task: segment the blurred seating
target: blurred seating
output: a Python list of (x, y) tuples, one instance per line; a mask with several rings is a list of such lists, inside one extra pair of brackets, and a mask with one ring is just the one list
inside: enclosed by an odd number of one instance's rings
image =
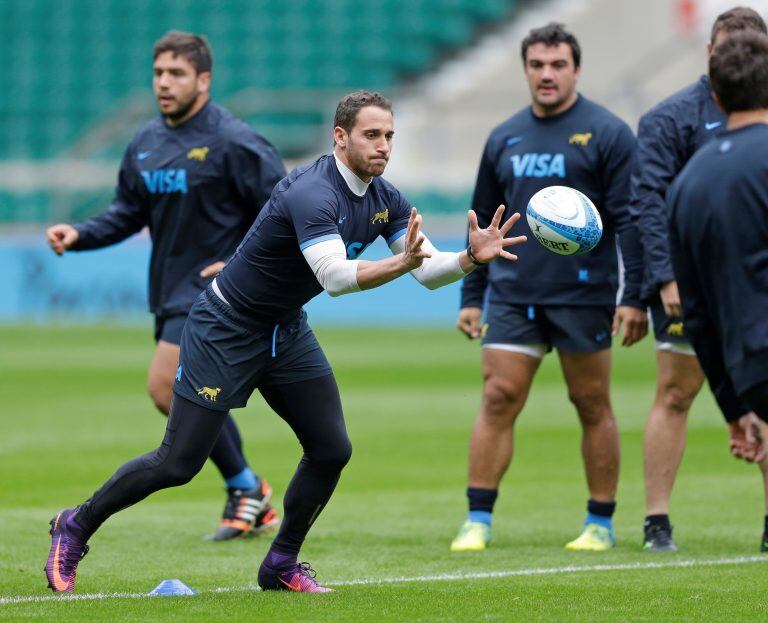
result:
[[(4, 89), (0, 95), (0, 159), (45, 159), (61, 157), (116, 158), (135, 127), (154, 112), (150, 95), (152, 43), (170, 28), (205, 33), (214, 50), (214, 97), (231, 106), (273, 141), (285, 156), (296, 156), (317, 148), (324, 136), (316, 130), (327, 122), (329, 101), (335, 101), (339, 93), (359, 88), (390, 90), (394, 86), (434, 68), (440, 60), (470, 43), (484, 28), (508, 16), (516, 0), (376, 0), (364, 4), (357, 0), (131, 0), (26, 0), (0, 2), (0, 58), (7, 59)], [(139, 106), (139, 114), (125, 115), (127, 105)], [(296, 105), (285, 105), (292, 100), (302, 100)]]

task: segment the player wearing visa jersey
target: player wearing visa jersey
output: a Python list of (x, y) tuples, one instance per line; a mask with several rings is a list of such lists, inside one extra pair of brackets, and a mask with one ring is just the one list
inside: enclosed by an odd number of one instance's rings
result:
[[(733, 455), (752, 461), (765, 460), (768, 435), (768, 267), (768, 190), (764, 184), (768, 174), (768, 36), (753, 29), (733, 34), (714, 48), (710, 60), (709, 75), (716, 98), (728, 115), (726, 130), (696, 153), (669, 189), (667, 200), (670, 212), (670, 248), (675, 277), (678, 281), (686, 329), (719, 406), (732, 431), (729, 441)], [(768, 512), (760, 549), (768, 552)]]
[[(285, 171), (276, 151), (267, 141), (225, 109), (210, 101), (209, 92), (213, 60), (207, 42), (200, 36), (171, 31), (155, 44), (153, 88), (161, 114), (138, 131), (126, 150), (119, 173), (115, 197), (107, 212), (76, 225), (60, 224), (47, 229), (48, 241), (55, 252), (91, 250), (115, 244), (148, 226), (153, 243), (149, 271), (149, 307), (155, 318), (155, 338), (157, 345), (148, 373), (148, 391), (156, 407), (166, 416), (169, 412), (183, 326), (193, 302), (231, 255)], [(272, 488), (249, 468), (243, 453), (240, 435), (232, 417), (228, 417), (210, 456), (227, 484), (227, 502), (213, 538), (218, 541), (262, 531), (279, 522), (276, 511), (268, 505)]]
[[(293, 430), (303, 449), (303, 456), (285, 494), (283, 523), (258, 572), (261, 589), (327, 593), (307, 563), (298, 563), (298, 553), (309, 530), (331, 496), (351, 452), (335, 378), (327, 359), (308, 325), (302, 305), (324, 290), (335, 296), (377, 287), (409, 272), (424, 285), (433, 289), (460, 279), (479, 265), (497, 258), (517, 259), (503, 247), (525, 241), (525, 237), (504, 238), (519, 217), (518, 213), (501, 225), (504, 208), (500, 205), (487, 228), (479, 229), (474, 211), (469, 213), (470, 230), (468, 250), (458, 253), (438, 252), (420, 231), (421, 218), (397, 189), (381, 178), (391, 153), (393, 122), (390, 102), (378, 93), (353, 92), (340, 102), (334, 120), (334, 152), (292, 172), (278, 184), (229, 263), (195, 302), (184, 329), (174, 398), (164, 442), (154, 451), (125, 463), (100, 490), (76, 509), (63, 510), (52, 521), (52, 543), (46, 572), (55, 591), (73, 591), (77, 565), (87, 550), (86, 541), (108, 517), (158, 490), (188, 482), (200, 469), (231, 408), (243, 407), (255, 389)], [(372, 262), (357, 259), (361, 252), (380, 235), (393, 251), (393, 257)]]
[[(704, 375), (689, 341), (681, 315), (680, 297), (672, 269), (668, 238), (668, 218), (665, 197), (667, 189), (695, 152), (725, 128), (726, 116), (715, 103), (708, 77), (703, 75), (698, 81), (669, 97), (641, 117), (638, 130), (638, 155), (632, 178), (631, 208), (645, 249), (644, 301), (648, 301), (656, 342), (658, 375), (655, 398), (647, 419), (644, 437), (644, 471), (646, 498), (643, 548), (649, 552), (677, 551), (669, 516), (670, 496), (685, 447), (688, 412), (703, 383)], [(738, 7), (718, 16), (713, 25), (707, 53), (733, 33), (749, 29), (766, 33), (766, 24), (753, 9)], [(760, 464), (763, 477), (766, 509), (768, 515), (768, 461)], [(739, 430), (731, 425), (729, 433), (739, 435)]]
[[(600, 211), (604, 227), (603, 239), (589, 255), (558, 256), (540, 245), (529, 245), (520, 261), (510, 266), (496, 261), (464, 279), (458, 328), (471, 338), (482, 337), (484, 386), (481, 405), (471, 436), (467, 495), (470, 513), (450, 547), (453, 552), (484, 550), (490, 541), (491, 518), (499, 484), (512, 459), (514, 424), (523, 407), (543, 354), (557, 347), (570, 398), (577, 411), (583, 429), (582, 448), (589, 493), (584, 531), (565, 547), (575, 550), (606, 550), (614, 545), (612, 524), (619, 467), (619, 437), (609, 398), (611, 336), (624, 324), (623, 344), (628, 346), (645, 336), (647, 322), (640, 296), (642, 253), (628, 210), (629, 177), (636, 147), (629, 127), (610, 112), (575, 91), (580, 68), (580, 48), (574, 36), (555, 23), (531, 31), (522, 44), (522, 57), (533, 103), (493, 130), (482, 155), (472, 204), (481, 223), (487, 223), (496, 204), (503, 203), (511, 210), (523, 210), (534, 193), (550, 185), (571, 186), (586, 194)], [(625, 286), (620, 305), (616, 307), (618, 280), (617, 235), (621, 246), (625, 268)], [(526, 224), (521, 224), (521, 233), (530, 233)], [(485, 307), (485, 324), (480, 322)]]

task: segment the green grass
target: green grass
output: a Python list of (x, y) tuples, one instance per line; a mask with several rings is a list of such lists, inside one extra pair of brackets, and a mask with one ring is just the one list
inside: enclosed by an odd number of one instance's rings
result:
[[(650, 340), (633, 350), (616, 350), (613, 400), (621, 431), (623, 460), (616, 519), (618, 546), (609, 553), (588, 555), (566, 552), (562, 546), (579, 532), (587, 496), (579, 454), (579, 428), (554, 356), (546, 358), (519, 424), (515, 462), (503, 482), (496, 512), (493, 547), (483, 554), (451, 555), (447, 547), (463, 518), (467, 444), (480, 390), (479, 349), (449, 330), (317, 330), (338, 378), (355, 453), (330, 504), (313, 529), (301, 555), (319, 568), (321, 580), (338, 581), (600, 565), (624, 565), (755, 556), (764, 512), (758, 470), (729, 458), (723, 423), (707, 391), (698, 398), (691, 416), (688, 446), (673, 498), (673, 517), (681, 554), (659, 558), (640, 552), (643, 499), (641, 456), (642, 427), (653, 394), (654, 366)], [(202, 593), (192, 598), (119, 599), (0, 604), (0, 618), (15, 620), (341, 621), (676, 620), (752, 620), (768, 616), (768, 568), (762, 563), (530, 575), (424, 582), (339, 586), (333, 595), (268, 594), (244, 590), (214, 593), (215, 588), (242, 589), (252, 584), (269, 539), (213, 544), (199, 538), (213, 529), (224, 498), (216, 471), (209, 464), (189, 486), (160, 493), (111, 519), (91, 541), (92, 550), (80, 567), (78, 593), (145, 593), (164, 578), (180, 578)], [(55, 510), (83, 501), (124, 460), (154, 447), (162, 436), (165, 421), (154, 412), (144, 391), (145, 375), (153, 346), (148, 328), (0, 328), (0, 597), (48, 595), (42, 570), (49, 544), (46, 523)], [(278, 500), (299, 458), (299, 447), (288, 427), (256, 396), (237, 416), (252, 465), (273, 483)], [(56, 433), (67, 431), (66, 444), (60, 443)]]

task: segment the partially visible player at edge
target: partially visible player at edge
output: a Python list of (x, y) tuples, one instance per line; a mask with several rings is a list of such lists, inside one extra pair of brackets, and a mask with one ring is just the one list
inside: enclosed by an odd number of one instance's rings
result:
[[(157, 490), (186, 483), (200, 470), (231, 408), (243, 407), (256, 388), (278, 415), (290, 425), (305, 451), (285, 494), (283, 523), (258, 572), (261, 589), (325, 592), (308, 563), (298, 563), (298, 554), (309, 529), (330, 498), (351, 452), (338, 391), (331, 367), (307, 323), (303, 305), (323, 290), (334, 296), (377, 287), (409, 272), (431, 290), (458, 280), (479, 266), (496, 258), (518, 259), (503, 247), (525, 241), (525, 237), (504, 238), (519, 217), (517, 213), (501, 225), (504, 207), (500, 205), (487, 228), (479, 229), (474, 211), (469, 212), (469, 246), (460, 253), (439, 252), (420, 231), (421, 218), (397, 189), (381, 178), (390, 157), (393, 134), (391, 103), (380, 94), (362, 91), (349, 94), (339, 103), (334, 120), (334, 151), (292, 172), (279, 183), (230, 262), (199, 297), (191, 311), (182, 336), (180, 362), (168, 427), (161, 447), (124, 464), (100, 490), (78, 508), (61, 511), (51, 521), (52, 542), (46, 572), (53, 590), (73, 592), (77, 565), (88, 550), (86, 542), (108, 517)], [(376, 261), (357, 260), (361, 252), (380, 235), (386, 240), (394, 256)]]
[[(183, 326), (194, 300), (229, 258), (285, 171), (273, 146), (227, 110), (210, 101), (212, 57), (208, 42), (200, 35), (171, 31), (157, 41), (154, 48), (153, 87), (161, 114), (139, 130), (127, 148), (120, 169), (115, 197), (107, 212), (76, 225), (61, 224), (50, 227), (46, 233), (49, 244), (56, 253), (96, 249), (117, 243), (148, 226), (152, 240), (152, 252), (149, 271), (149, 306), (155, 317), (156, 349), (148, 372), (148, 391), (156, 407), (166, 416), (169, 412)], [(243, 453), (241, 438), (233, 419), (228, 416), (210, 455), (227, 485), (227, 502), (213, 539), (224, 540), (265, 530), (280, 520), (268, 503), (272, 488), (249, 468)]]
[[(565, 546), (572, 550), (607, 550), (615, 544), (612, 521), (619, 470), (619, 437), (610, 401), (611, 339), (624, 324), (623, 344), (627, 347), (643, 337), (647, 330), (647, 318), (640, 296), (643, 254), (628, 211), (630, 173), (636, 144), (630, 128), (616, 116), (577, 92), (581, 51), (576, 38), (557, 23), (532, 30), (522, 43), (521, 55), (533, 102), (492, 131), (481, 159), (472, 205), (481, 224), (488, 223), (497, 204), (504, 203), (512, 210), (524, 210), (531, 196), (548, 185), (568, 185), (586, 194), (600, 211), (605, 230), (598, 246), (585, 256), (559, 256), (538, 245), (529, 245), (524, 256), (516, 265), (495, 261), (464, 279), (457, 327), (472, 339), (482, 337), (483, 385), (482, 401), (472, 432), (469, 456), (468, 515), (450, 549), (455, 552), (482, 550), (490, 543), (492, 514), (501, 480), (512, 460), (515, 422), (525, 403), (536, 372), (545, 353), (556, 347), (570, 396), (582, 426), (582, 449), (589, 495), (583, 533)], [(618, 281), (617, 235), (625, 264), (625, 286), (618, 308), (616, 304)], [(522, 223), (522, 233), (529, 233), (528, 224)], [(480, 321), (485, 307), (485, 325)]]
[[(669, 189), (667, 200), (670, 211), (670, 245), (672, 262), (679, 289), (686, 329), (713, 393), (727, 422), (740, 433), (730, 435), (730, 448), (733, 455), (752, 461), (765, 460), (768, 435), (768, 298), (768, 188), (764, 182), (768, 177), (768, 36), (754, 30), (746, 30), (732, 35), (714, 48), (710, 60), (709, 76), (717, 101), (727, 114), (727, 129), (697, 152)], [(761, 545), (766, 548), (765, 534)], [(768, 534), (768, 514), (765, 527)]]
[[(665, 196), (669, 186), (696, 151), (723, 130), (727, 117), (716, 105), (707, 75), (668, 98), (641, 117), (638, 130), (638, 154), (632, 178), (632, 199), (630, 205), (645, 251), (644, 299), (648, 304), (656, 341), (657, 379), (656, 394), (646, 423), (643, 448), (646, 503), (643, 548), (650, 552), (677, 552), (669, 516), (670, 497), (685, 448), (687, 416), (692, 403), (702, 386), (704, 375), (689, 341), (681, 315), (681, 302), (671, 263), (668, 238), (668, 218)], [(707, 54), (733, 33), (750, 30), (766, 33), (766, 24), (753, 9), (738, 7), (720, 14), (713, 24)], [(768, 515), (768, 460), (760, 463), (762, 473), (766, 515)], [(728, 425), (729, 436), (734, 440), (744, 433), (734, 422)], [(766, 552), (768, 547), (765, 536), (761, 548)]]

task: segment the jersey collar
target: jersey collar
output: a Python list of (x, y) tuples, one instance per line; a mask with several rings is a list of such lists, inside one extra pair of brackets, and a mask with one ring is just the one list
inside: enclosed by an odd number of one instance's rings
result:
[(371, 183), (369, 182), (365, 182), (358, 177), (354, 172), (342, 162), (334, 152), (333, 155), (338, 171), (342, 176), (351, 192), (358, 197), (363, 197)]

